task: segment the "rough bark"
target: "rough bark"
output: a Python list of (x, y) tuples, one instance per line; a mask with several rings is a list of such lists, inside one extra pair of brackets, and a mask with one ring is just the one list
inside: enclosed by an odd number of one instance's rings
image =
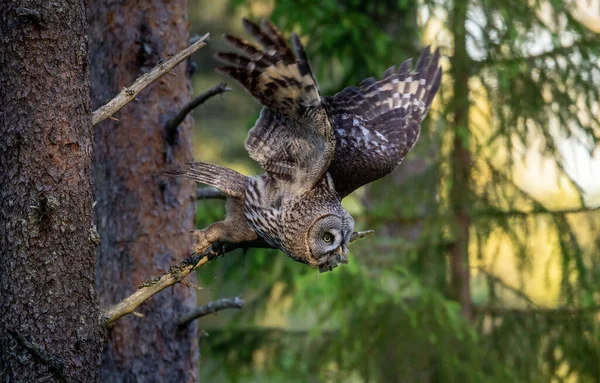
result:
[[(185, 259), (191, 247), (189, 231), (193, 230), (195, 189), (192, 183), (164, 178), (160, 174), (167, 166), (192, 160), (192, 133), (189, 119), (180, 126), (175, 135), (167, 137), (165, 126), (189, 100), (191, 94), (185, 63), (172, 70), (177, 76), (166, 76), (151, 85), (138, 96), (140, 102), (127, 105), (117, 113), (118, 122), (105, 119), (96, 129), (93, 175), (97, 224), (102, 240), (98, 248), (97, 279), (101, 307), (106, 308), (124, 298), (148, 278), (168, 270), (169, 265)], [(92, 96), (93, 107), (100, 106), (162, 60), (186, 47), (188, 43), (187, 1), (183, 0), (165, 2), (161, 0), (112, 2), (107, 0), (90, 0)], [(145, 317), (124, 317), (109, 327), (107, 347), (103, 356), (101, 375), (104, 381), (132, 381), (195, 382), (198, 358), (196, 326), (192, 325), (183, 329), (177, 329), (178, 318), (195, 306), (194, 290), (183, 286), (176, 286), (153, 297), (138, 309)]]
[(473, 308), (470, 290), (469, 247), (469, 230), (471, 219), (469, 210), (470, 200), (470, 174), (471, 160), (469, 148), (469, 111), (470, 107), (469, 98), (469, 80), (470, 61), (466, 49), (466, 31), (465, 27), (467, 12), (467, 2), (458, 2), (454, 7), (451, 26), (454, 37), (454, 52), (451, 71), (454, 82), (454, 92), (452, 104), (454, 108), (453, 131), (454, 129), (453, 151), (451, 156), (452, 178), (450, 195), (455, 221), (454, 240), (450, 248), (450, 265), (452, 296), (460, 304), (462, 314), (470, 321), (473, 317)]
[(5, 381), (97, 381), (103, 337), (95, 288), (95, 231), (93, 227), (91, 174), (92, 137), (87, 44), (87, 27), (84, 2), (75, 0), (5, 0), (0, 3), (0, 310), (0, 380)]

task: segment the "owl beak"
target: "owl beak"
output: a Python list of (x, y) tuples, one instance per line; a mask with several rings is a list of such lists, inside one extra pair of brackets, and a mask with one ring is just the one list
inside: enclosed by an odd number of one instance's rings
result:
[(324, 264), (319, 267), (319, 272), (321, 273), (325, 272), (330, 271), (341, 264), (347, 264), (348, 262), (347, 253), (348, 255), (348, 248), (344, 246), (340, 246), (333, 251)]
[(339, 250), (338, 261), (341, 264), (348, 264), (348, 257), (347, 257), (349, 250), (346, 246), (341, 246), (337, 249)]

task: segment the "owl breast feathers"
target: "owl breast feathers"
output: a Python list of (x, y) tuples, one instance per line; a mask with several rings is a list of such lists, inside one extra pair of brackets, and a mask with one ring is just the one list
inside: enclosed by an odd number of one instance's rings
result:
[[(440, 53), (437, 49), (433, 54), (426, 47), (413, 69), (411, 59), (405, 61), (398, 68), (392, 67), (385, 71), (381, 79), (369, 78), (356, 87), (349, 87), (332, 97), (323, 97), (298, 36), (292, 35), (293, 51), (278, 30), (266, 19), (260, 26), (243, 19), (245, 30), (260, 44), (258, 48), (247, 41), (227, 35), (223, 38), (237, 53), (216, 53), (216, 59), (224, 64), (216, 70), (234, 79), (264, 106), (256, 123), (249, 133), (245, 145), (250, 157), (258, 162), (267, 173), (257, 177), (247, 177), (226, 168), (201, 162), (189, 164), (179, 174), (217, 188), (229, 197), (228, 218), (221, 223), (225, 226), (216, 241), (230, 241), (232, 236), (227, 234), (227, 225), (236, 227), (239, 235), (245, 224), (248, 237), (257, 235), (298, 261), (327, 270), (347, 261), (347, 247), (353, 228), (353, 219), (341, 206), (341, 199), (360, 187), (386, 175), (399, 165), (418, 140), (421, 124), (441, 83)], [(246, 222), (232, 222), (233, 216)]]

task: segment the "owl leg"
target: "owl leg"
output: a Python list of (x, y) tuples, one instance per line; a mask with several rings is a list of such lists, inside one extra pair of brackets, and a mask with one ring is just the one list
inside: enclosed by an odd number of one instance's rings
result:
[(256, 233), (244, 222), (240, 223), (234, 221), (227, 220), (214, 223), (204, 229), (194, 231), (194, 252), (202, 254), (211, 249), (211, 253), (218, 253), (218, 249), (213, 246), (218, 243), (236, 243), (256, 240), (258, 237)]
[(212, 246), (218, 243), (236, 243), (256, 240), (258, 237), (255, 231), (248, 224), (243, 214), (243, 201), (233, 198), (227, 198), (227, 216), (225, 220), (214, 223), (204, 229), (194, 231), (194, 252), (202, 254), (211, 249), (211, 253), (218, 253), (218, 249)]

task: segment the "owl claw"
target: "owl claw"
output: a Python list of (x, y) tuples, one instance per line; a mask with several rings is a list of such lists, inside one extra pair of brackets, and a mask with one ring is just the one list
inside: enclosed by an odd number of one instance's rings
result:
[(203, 254), (210, 253), (210, 255), (216, 255), (219, 253), (213, 249), (213, 245), (206, 237), (206, 232), (202, 230), (196, 230), (193, 235), (194, 237), (194, 242), (193, 249), (195, 253), (199, 254)]

